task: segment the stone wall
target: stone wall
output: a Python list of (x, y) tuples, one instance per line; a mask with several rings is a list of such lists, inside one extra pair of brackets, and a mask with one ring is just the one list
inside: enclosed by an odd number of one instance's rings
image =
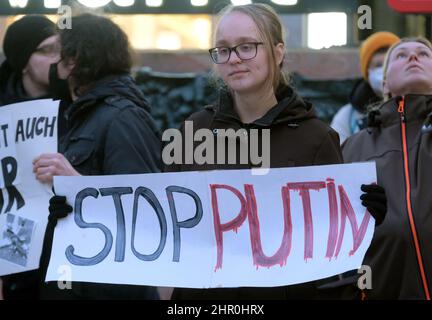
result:
[[(148, 100), (152, 108), (152, 114), (161, 130), (169, 128), (178, 128), (182, 122), (191, 114), (201, 109), (206, 105), (214, 103), (217, 99), (217, 89), (212, 83), (212, 79), (210, 73), (172, 73), (156, 72), (148, 68), (142, 68), (136, 72), (136, 82)], [(293, 74), (291, 81), (291, 85), (296, 89), (300, 96), (309, 101), (314, 105), (318, 117), (329, 123), (339, 108), (347, 102), (349, 94), (356, 80), (355, 79), (333, 80), (313, 80), (304, 78), (297, 74)]]

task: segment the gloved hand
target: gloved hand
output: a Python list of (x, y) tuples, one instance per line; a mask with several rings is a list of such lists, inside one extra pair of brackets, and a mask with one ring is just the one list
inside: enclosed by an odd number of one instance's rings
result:
[(50, 200), (49, 210), (50, 214), (49, 215), (48, 220), (51, 224), (54, 220), (56, 225), (57, 220), (65, 217), (74, 210), (73, 209), (66, 201), (66, 197), (64, 196), (60, 196), (54, 195)]
[(376, 224), (374, 225), (379, 226), (384, 220), (385, 216), (387, 212), (387, 199), (384, 188), (380, 186), (375, 184), (371, 184), (367, 185), (361, 185), (361, 191), (366, 192), (359, 197), (362, 201), (362, 205), (367, 208), (368, 212), (374, 217)]
[(41, 286), (43, 286), (45, 277), (48, 267), (49, 261), (51, 254), (52, 245), (55, 227), (56, 227), (58, 219), (64, 218), (74, 210), (66, 201), (66, 197), (54, 195), (49, 202), (49, 211), (48, 222), (44, 238), (42, 251), (40, 259), (40, 267), (39, 269), (41, 282)]

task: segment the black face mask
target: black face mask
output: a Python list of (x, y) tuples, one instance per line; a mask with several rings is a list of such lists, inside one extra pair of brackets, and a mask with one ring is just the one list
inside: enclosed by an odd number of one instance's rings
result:
[(66, 79), (60, 79), (58, 76), (58, 68), (57, 70), (58, 63), (54, 63), (50, 65), (49, 74), (49, 87), (52, 98), (56, 100), (58, 99), (63, 100), (72, 101), (71, 96), (70, 94), (68, 80)]

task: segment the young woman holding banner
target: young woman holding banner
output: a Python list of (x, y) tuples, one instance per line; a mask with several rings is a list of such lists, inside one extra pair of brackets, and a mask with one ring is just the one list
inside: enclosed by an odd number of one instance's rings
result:
[[(245, 130), (245, 142), (240, 142), (238, 137), (230, 137), (226, 140), (235, 139), (235, 144), (246, 143), (250, 146), (249, 133), (251, 129), (270, 129), (270, 160), (269, 167), (275, 168), (280, 167), (304, 166), (342, 163), (342, 157), (337, 133), (317, 118), (313, 106), (301, 98), (288, 84), (282, 69), (285, 53), (284, 37), (282, 24), (274, 10), (265, 4), (250, 4), (239, 6), (229, 6), (221, 12), (214, 37), (214, 48), (208, 50), (215, 65), (215, 71), (223, 83), (220, 89), (218, 102), (192, 115), (188, 120), (193, 122), (195, 132), (200, 129), (210, 129), (216, 134), (221, 129)], [(172, 299), (294, 299), (319, 298), (319, 293), (317, 287), (320, 280), (309, 283), (283, 287), (266, 288), (202, 289), (175, 289)], [(377, 220), (382, 220), (385, 213), (385, 197), (382, 189), (366, 187), (365, 204)], [(168, 166), (167, 171), (207, 170), (212, 169), (237, 169), (254, 167), (252, 163), (240, 164), (238, 154), (236, 164), (184, 164)]]
[[(270, 136), (269, 167), (275, 168), (282, 167), (334, 164), (341, 163), (342, 159), (338, 136), (328, 125), (317, 119), (313, 107), (298, 96), (288, 84), (282, 71), (285, 49), (282, 24), (272, 8), (263, 4), (251, 4), (242, 6), (227, 7), (221, 14), (214, 39), (215, 47), (210, 50), (211, 57), (215, 63), (216, 72), (223, 82), (220, 92), (218, 103), (192, 115), (188, 120), (193, 122), (195, 132), (200, 129), (211, 129), (215, 135), (219, 129), (244, 129), (244, 137), (228, 137), (228, 139), (235, 139), (234, 143), (247, 143), (250, 150), (249, 133), (251, 129), (271, 129)], [(176, 289), (172, 299), (284, 299), (319, 298), (317, 282), (285, 287), (265, 288), (207, 289)], [(385, 197), (381, 189), (366, 187), (365, 204), (378, 223), (385, 217)], [(248, 163), (220, 164), (183, 164), (169, 165), (166, 171), (175, 171), (252, 168), (250, 158)], [(52, 201), (51, 216), (56, 217), (66, 214), (68, 210), (64, 203)], [(224, 140), (229, 144), (233, 142)]]

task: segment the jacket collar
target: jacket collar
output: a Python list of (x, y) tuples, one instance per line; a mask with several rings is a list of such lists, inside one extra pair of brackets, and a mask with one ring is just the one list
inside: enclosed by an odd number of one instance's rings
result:
[(129, 74), (121, 74), (119, 75), (110, 75), (99, 80), (92, 84), (83, 95), (74, 101), (71, 104), (67, 111), (66, 117), (71, 121), (75, 118), (85, 114), (103, 102), (107, 101), (113, 97), (118, 98), (124, 98), (132, 102), (137, 106), (142, 108), (149, 112), (150, 110), (147, 102), (142, 92), (137, 88), (133, 79)]
[[(404, 96), (405, 102), (405, 118), (408, 123), (416, 121), (424, 121), (432, 112), (432, 95), (424, 95), (411, 94)], [(380, 106), (378, 110), (371, 111), (369, 118), (371, 118), (371, 112), (375, 122), (379, 124), (379, 126), (383, 127), (387, 127), (396, 123), (400, 123), (400, 115), (398, 111), (399, 102), (402, 98), (401, 96), (397, 96), (385, 102)]]
[[(277, 91), (276, 96), (278, 103), (273, 107), (262, 117), (256, 120), (247, 126), (268, 127), (276, 123), (287, 122), (296, 123), (302, 120), (316, 117), (314, 109), (310, 103), (306, 102), (301, 98), (297, 94), (290, 86), (281, 86)], [(234, 108), (232, 94), (225, 88), (220, 90), (218, 102), (214, 108), (215, 112), (214, 120), (217, 122), (223, 122), (243, 126), (242, 122)]]

